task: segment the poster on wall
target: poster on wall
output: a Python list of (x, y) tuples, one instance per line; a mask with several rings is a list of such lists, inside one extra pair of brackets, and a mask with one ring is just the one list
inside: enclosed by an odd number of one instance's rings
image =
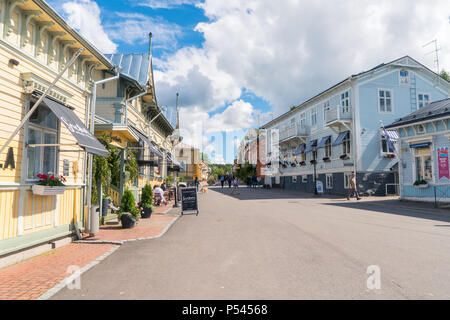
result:
[(449, 160), (449, 156), (448, 147), (442, 147), (444, 148), (439, 148), (437, 149), (438, 157), (438, 166), (439, 180), (445, 177), (445, 178), (450, 179)]

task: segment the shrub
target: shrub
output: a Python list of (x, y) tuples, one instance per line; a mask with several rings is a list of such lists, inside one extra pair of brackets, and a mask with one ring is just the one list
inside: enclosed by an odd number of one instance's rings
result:
[(141, 203), (141, 207), (151, 207), (152, 205), (153, 198), (152, 189), (151, 185), (147, 184), (142, 190)]

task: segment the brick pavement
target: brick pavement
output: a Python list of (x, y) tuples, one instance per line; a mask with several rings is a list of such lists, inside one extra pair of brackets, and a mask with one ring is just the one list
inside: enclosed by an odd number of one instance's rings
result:
[[(19, 263), (0, 270), (0, 300), (33, 300), (38, 298), (49, 290), (53, 288), (70, 275), (67, 271), (69, 266), (77, 266), (81, 268), (85, 267), (114, 248), (119, 247), (113, 244), (97, 243), (94, 244), (78, 242), (48, 252)], [(86, 238), (87, 240), (112, 241), (123, 241), (144, 238), (149, 238), (158, 236), (172, 224), (179, 216), (177, 212), (173, 213), (166, 213), (172, 209), (173, 202), (166, 206), (156, 207), (150, 219), (141, 219), (136, 227), (132, 229), (122, 229), (120, 224), (102, 226), (99, 233), (94, 237), (90, 238)]]
[(70, 275), (67, 271), (69, 266), (74, 266), (83, 267), (104, 254), (115, 246), (110, 244), (103, 244), (89, 245), (72, 243), (62, 247), (0, 270), (0, 300), (31, 300), (36, 299), (48, 290), (56, 285)]

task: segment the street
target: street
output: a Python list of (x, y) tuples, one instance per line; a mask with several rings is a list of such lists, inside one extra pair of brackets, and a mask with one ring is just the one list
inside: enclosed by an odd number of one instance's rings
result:
[[(429, 299), (450, 299), (450, 216), (442, 210), (435, 214), (412, 204), (404, 204), (397, 201), (372, 198), (359, 201), (324, 196), (315, 198), (310, 194), (290, 193), (286, 191), (240, 188), (240, 195), (230, 196), (231, 189), (210, 188), (206, 194), (199, 193), (200, 214), (182, 216), (163, 237), (157, 239), (126, 243), (104, 261), (81, 276), (81, 290), (63, 289), (51, 299)], [(368, 266), (378, 266), (381, 273), (381, 289), (367, 289)]]

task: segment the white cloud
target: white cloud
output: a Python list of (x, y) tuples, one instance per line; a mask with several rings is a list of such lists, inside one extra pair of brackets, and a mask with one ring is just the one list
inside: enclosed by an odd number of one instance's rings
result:
[[(342, 1), (320, 0), (315, 1), (299, 0), (272, 1), (250, 0), (243, 3), (238, 0), (207, 0), (199, 6), (211, 21), (198, 24), (196, 30), (204, 35), (205, 41), (202, 48), (183, 48), (163, 61), (157, 61), (157, 67), (161, 69), (156, 76), (159, 100), (165, 102), (167, 94), (172, 101), (175, 90), (188, 97), (186, 106), (198, 108), (205, 111), (210, 111), (239, 99), (242, 87), (248, 89), (271, 103), (275, 109), (275, 115), (289, 110), (290, 106), (299, 104), (321, 91), (351, 75), (408, 54), (434, 70), (433, 56), (425, 54), (433, 48), (423, 48), (422, 45), (437, 37), (444, 51), (450, 49), (449, 25), (450, 2), (446, 0), (435, 0), (432, 6), (427, 0), (417, 0), (413, 2), (406, 0), (390, 1), (352, 0)], [(450, 55), (441, 56), (441, 66), (450, 69)]]
[(77, 0), (73, 1), (69, 1), (62, 4), (62, 9), (67, 16), (68, 24), (75, 29), (79, 31), (81, 35), (87, 39), (92, 45), (102, 52), (115, 53), (118, 46), (109, 38), (104, 29), (102, 24), (100, 8), (95, 1), (87, 0)]
[(170, 50), (176, 49), (177, 45), (177, 37), (181, 36), (182, 30), (178, 25), (168, 23), (158, 18), (154, 18), (138, 13), (126, 13), (116, 12), (115, 15), (119, 18), (105, 26), (112, 40), (120, 41), (129, 44), (140, 44), (148, 42), (148, 35), (151, 31), (153, 35), (153, 47), (158, 48), (162, 48)]
[(153, 9), (160, 9), (162, 8), (167, 9), (176, 7), (187, 4), (188, 5), (195, 5), (200, 2), (199, 1), (193, 0), (148, 0), (144, 1), (140, 1), (139, 5), (149, 7)]

